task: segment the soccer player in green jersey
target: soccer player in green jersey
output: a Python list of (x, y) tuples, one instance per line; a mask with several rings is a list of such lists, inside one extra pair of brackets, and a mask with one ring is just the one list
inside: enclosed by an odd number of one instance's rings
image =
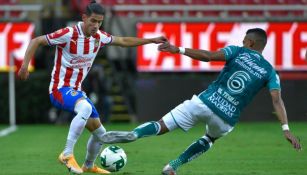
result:
[(193, 143), (176, 159), (169, 162), (163, 169), (162, 174), (169, 175), (174, 175), (180, 166), (194, 159), (208, 150), (217, 139), (231, 132), (233, 128), (238, 121), (242, 110), (264, 86), (269, 89), (272, 98), (272, 102), (278, 118), (281, 124), (285, 138), (289, 141), (296, 150), (300, 150), (301, 146), (297, 138), (289, 131), (288, 121), (285, 107), (281, 95), (281, 90), (279, 77), (272, 65), (261, 55), (267, 42), (267, 36), (264, 30), (258, 28), (254, 28), (247, 31), (243, 43), (243, 47), (235, 46), (229, 46), (214, 52), (203, 50), (192, 49), (177, 47), (168, 43), (161, 44), (158, 49), (163, 52), (169, 52), (174, 54), (179, 53), (201, 61), (226, 61), (226, 64), (216, 80), (210, 84), (206, 90), (179, 105), (172, 110), (156, 122), (148, 122), (141, 125), (130, 132), (116, 131), (107, 132), (101, 139), (106, 143), (130, 142), (146, 136), (159, 135), (166, 133), (175, 129), (180, 128), (186, 131), (193, 127), (197, 122), (204, 122), (206, 125), (206, 134)]

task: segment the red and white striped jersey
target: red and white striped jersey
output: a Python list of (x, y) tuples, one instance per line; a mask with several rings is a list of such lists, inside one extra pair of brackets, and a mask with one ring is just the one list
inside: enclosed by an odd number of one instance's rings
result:
[(49, 94), (53, 91), (62, 87), (71, 87), (76, 90), (81, 90), (81, 85), (83, 81), (87, 75), (91, 67), (99, 49), (105, 45), (112, 43), (112, 36), (107, 33), (99, 30), (95, 36), (87, 37), (84, 34), (81, 27), (83, 24), (83, 22), (79, 22), (78, 24), (72, 27), (67, 27), (50, 34), (47, 34), (46, 37), (49, 45), (56, 45), (55, 57), (51, 80), (49, 88)]

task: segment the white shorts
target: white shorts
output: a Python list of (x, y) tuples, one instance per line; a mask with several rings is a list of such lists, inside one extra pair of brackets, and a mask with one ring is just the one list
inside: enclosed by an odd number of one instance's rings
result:
[(200, 97), (193, 95), (192, 99), (184, 101), (184, 102), (176, 107), (168, 113), (162, 118), (167, 128), (171, 131), (179, 127), (185, 131), (187, 131), (194, 126), (199, 122), (204, 122), (206, 126), (206, 132), (210, 137), (218, 138), (227, 134), (232, 131), (233, 127), (227, 123), (219, 117), (198, 98)]

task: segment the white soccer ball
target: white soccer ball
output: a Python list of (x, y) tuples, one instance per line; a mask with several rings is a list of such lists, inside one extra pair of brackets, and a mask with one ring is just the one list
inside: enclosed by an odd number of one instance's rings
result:
[(123, 149), (118, 146), (116, 146), (112, 145), (107, 147), (102, 151), (100, 155), (101, 165), (103, 168), (111, 172), (115, 172), (120, 170), (126, 165), (127, 161), (127, 156)]

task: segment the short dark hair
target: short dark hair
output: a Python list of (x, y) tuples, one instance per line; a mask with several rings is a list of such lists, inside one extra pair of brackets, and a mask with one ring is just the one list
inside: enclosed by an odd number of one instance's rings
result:
[(255, 40), (257, 42), (264, 48), (267, 42), (267, 35), (265, 31), (263, 29), (259, 28), (253, 28), (248, 30), (247, 29), (246, 35), (249, 34), (254, 34)]
[(91, 3), (87, 5), (85, 13), (86, 15), (91, 16), (92, 14), (93, 13), (101, 15), (104, 15), (105, 14), (105, 10), (98, 2), (97, 4), (95, 0), (93, 0), (90, 2)]

